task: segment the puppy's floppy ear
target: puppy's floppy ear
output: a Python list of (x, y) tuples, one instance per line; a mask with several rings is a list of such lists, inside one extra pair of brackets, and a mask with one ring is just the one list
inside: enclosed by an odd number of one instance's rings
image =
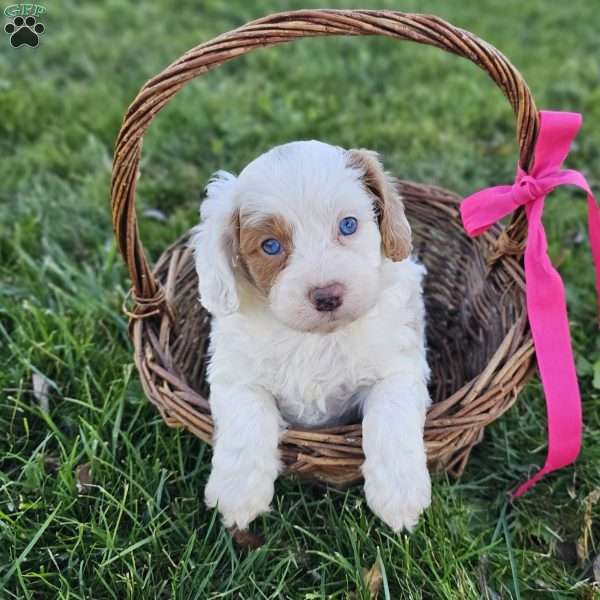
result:
[(233, 268), (238, 253), (239, 243), (239, 215), (236, 198), (237, 178), (224, 171), (219, 171), (210, 180), (206, 189), (206, 197), (201, 206), (201, 223), (195, 229), (191, 240), (199, 282), (200, 302), (211, 314), (222, 316), (236, 312), (239, 308), (239, 300)]
[(393, 261), (400, 261), (408, 257), (412, 249), (410, 226), (404, 212), (404, 206), (400, 195), (397, 190), (395, 179), (385, 172), (382, 164), (377, 153), (369, 150), (359, 149), (348, 150), (348, 165), (361, 172), (361, 179), (365, 188), (373, 198), (375, 212), (377, 216), (381, 235), (384, 254)]

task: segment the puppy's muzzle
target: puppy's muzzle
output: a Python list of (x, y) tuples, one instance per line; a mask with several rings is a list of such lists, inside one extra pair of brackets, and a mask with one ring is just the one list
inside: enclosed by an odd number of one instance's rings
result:
[(335, 283), (322, 287), (317, 287), (312, 289), (309, 293), (309, 299), (318, 312), (331, 312), (342, 306), (343, 300), (344, 286), (339, 283)]

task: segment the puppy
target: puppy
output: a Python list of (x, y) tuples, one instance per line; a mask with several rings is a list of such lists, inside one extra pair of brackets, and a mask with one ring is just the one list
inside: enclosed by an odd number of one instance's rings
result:
[(255, 517), (269, 509), (281, 464), (277, 444), (287, 426), (319, 427), (336, 425), (362, 413), (365, 494), (370, 509), (395, 531), (413, 528), (430, 501), (431, 491), (423, 438), (426, 409), (430, 404), (424, 334), (424, 310), (421, 285), (424, 268), (411, 259), (411, 233), (400, 196), (374, 151), (346, 150), (316, 141), (299, 141), (276, 147), (250, 163), (238, 177), (221, 171), (209, 182), (201, 211), (202, 220), (192, 237), (201, 303), (213, 315), (209, 366), (210, 402), (216, 430), (211, 474), (204, 493), (208, 507), (218, 506), (225, 526), (245, 529)]

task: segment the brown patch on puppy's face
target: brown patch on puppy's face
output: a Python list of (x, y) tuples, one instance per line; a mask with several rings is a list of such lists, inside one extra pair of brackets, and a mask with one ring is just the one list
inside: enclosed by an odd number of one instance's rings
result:
[[(240, 216), (239, 247), (240, 264), (250, 282), (265, 295), (268, 295), (279, 273), (284, 269), (293, 250), (292, 227), (280, 216), (276, 215), (260, 217), (252, 214)], [(262, 247), (263, 242), (270, 239), (277, 240), (281, 246), (281, 250), (278, 254), (268, 255)]]

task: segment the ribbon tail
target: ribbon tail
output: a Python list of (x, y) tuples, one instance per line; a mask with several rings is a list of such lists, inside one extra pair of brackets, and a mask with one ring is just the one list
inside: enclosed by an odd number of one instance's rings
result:
[(595, 272), (597, 307), (598, 320), (600, 326), (600, 209), (588, 183), (585, 178), (580, 172), (573, 170), (562, 170), (555, 178), (553, 182), (554, 186), (563, 185), (573, 185), (578, 187), (587, 193), (588, 214), (588, 227), (589, 239)]
[(575, 460), (579, 453), (581, 445), (582, 419), (580, 395), (571, 344), (564, 285), (548, 256), (546, 238), (541, 219), (544, 197), (531, 205), (528, 211), (529, 231), (525, 254), (526, 298), (529, 320), (541, 379), (546, 398), (548, 439), (547, 457), (544, 466), (530, 479), (518, 487), (512, 495), (512, 499), (521, 496), (546, 474), (569, 464)]

